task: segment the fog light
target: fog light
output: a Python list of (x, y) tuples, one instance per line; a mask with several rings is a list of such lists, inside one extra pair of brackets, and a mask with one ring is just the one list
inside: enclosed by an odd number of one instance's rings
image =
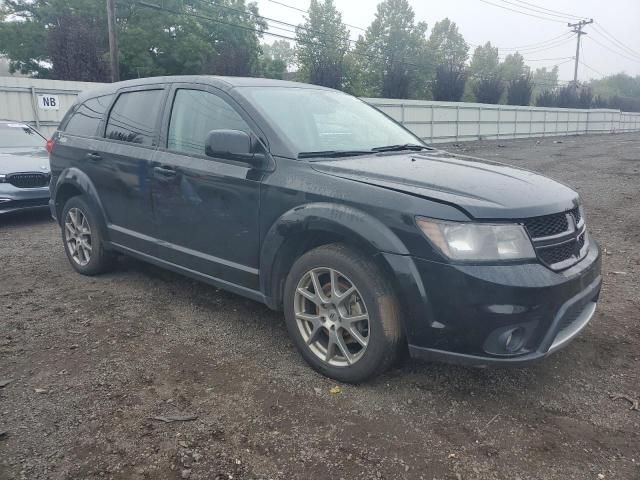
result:
[(505, 350), (511, 353), (518, 351), (523, 345), (526, 331), (523, 327), (519, 327), (515, 329), (504, 333), (504, 346)]

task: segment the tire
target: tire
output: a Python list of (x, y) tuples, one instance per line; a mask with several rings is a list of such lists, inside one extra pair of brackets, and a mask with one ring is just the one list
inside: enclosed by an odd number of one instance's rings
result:
[[(396, 359), (403, 341), (398, 300), (390, 283), (374, 262), (362, 254), (342, 244), (332, 244), (319, 247), (304, 254), (293, 265), (286, 280), (284, 295), (284, 310), (287, 329), (297, 349), (311, 367), (326, 376), (345, 383), (360, 383), (382, 373), (390, 367)], [(319, 286), (321, 295), (317, 295), (315, 285)], [(353, 321), (366, 316), (367, 320)]]
[(99, 274), (109, 270), (113, 266), (114, 254), (104, 249), (104, 235), (99, 223), (96, 211), (84, 196), (74, 196), (68, 200), (64, 206), (61, 219), (61, 230), (64, 249), (71, 266), (79, 273), (90, 276)]

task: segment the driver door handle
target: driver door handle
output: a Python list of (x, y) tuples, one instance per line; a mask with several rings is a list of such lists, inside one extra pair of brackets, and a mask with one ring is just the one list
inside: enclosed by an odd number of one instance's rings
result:
[(156, 174), (166, 177), (174, 177), (177, 175), (177, 171), (174, 168), (166, 166), (157, 166), (153, 169)]
[(86, 158), (93, 161), (98, 161), (102, 159), (101, 155), (97, 153), (93, 152), (91, 152), (86, 154)]

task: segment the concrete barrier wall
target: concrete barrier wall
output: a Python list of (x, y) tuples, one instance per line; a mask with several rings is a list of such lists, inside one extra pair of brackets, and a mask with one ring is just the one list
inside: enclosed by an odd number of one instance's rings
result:
[[(431, 101), (366, 98), (363, 99), (403, 124), (424, 140), (432, 143), (484, 139), (499, 139), (594, 133), (608, 133), (640, 131), (640, 113), (632, 113), (606, 109), (588, 110), (513, 106)], [(31, 124), (48, 137), (52, 134), (79, 92), (102, 85), (98, 83), (49, 80), (18, 77), (0, 77), (0, 119), (15, 120)], [(55, 110), (41, 106), (41, 95), (55, 95), (58, 101)]]

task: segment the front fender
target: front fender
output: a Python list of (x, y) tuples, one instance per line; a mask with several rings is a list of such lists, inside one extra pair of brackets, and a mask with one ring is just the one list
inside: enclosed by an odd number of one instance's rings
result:
[(377, 252), (393, 253), (403, 255), (408, 255), (409, 251), (396, 235), (385, 225), (379, 220), (367, 213), (349, 206), (329, 203), (312, 203), (293, 208), (282, 215), (269, 229), (263, 239), (260, 258), (260, 283), (261, 291), (269, 298), (273, 291), (274, 271), (277, 267), (278, 254), (285, 243), (290, 238), (313, 232), (335, 234), (341, 237), (354, 240), (358, 243), (368, 245)]

